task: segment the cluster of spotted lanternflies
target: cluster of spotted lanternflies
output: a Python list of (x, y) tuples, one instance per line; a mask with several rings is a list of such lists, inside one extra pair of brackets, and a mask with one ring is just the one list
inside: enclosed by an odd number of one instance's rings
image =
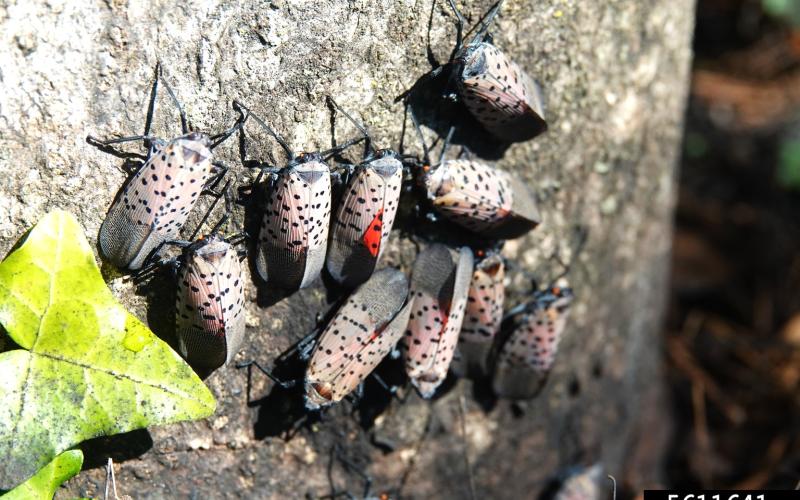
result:
[[(238, 101), (233, 106), (241, 115), (235, 126), (215, 136), (189, 131), (181, 110), (184, 135), (168, 142), (146, 135), (91, 142), (108, 151), (117, 143), (142, 139), (149, 149), (145, 161), (120, 191), (98, 233), (102, 256), (120, 268), (137, 271), (168, 261), (160, 256), (165, 243), (182, 246), (181, 256), (170, 260), (177, 270), (176, 331), (180, 352), (195, 369), (212, 370), (232, 360), (240, 348), (245, 332), (244, 305), (243, 252), (235, 247), (240, 242), (217, 235), (219, 225), (208, 235), (194, 242), (177, 240), (190, 212), (204, 191), (215, 190), (225, 173), (224, 166), (212, 160), (212, 150), (253, 118), (281, 144), (289, 159), (281, 169), (264, 163), (253, 186), (263, 189), (262, 221), (255, 245), (254, 265), (259, 279), (276, 288), (293, 291), (313, 284), (323, 271), (351, 293), (322, 333), (303, 345), (308, 365), (304, 380), (306, 408), (315, 409), (337, 402), (355, 390), (399, 343), (408, 378), (422, 397), (431, 397), (451, 370), (461, 376), (490, 377), (498, 398), (529, 399), (538, 393), (553, 363), (572, 297), (570, 289), (554, 287), (534, 293), (532, 299), (506, 314), (512, 327), (502, 329), (505, 265), (499, 253), (474, 252), (467, 246), (455, 249), (439, 243), (428, 244), (417, 256), (409, 279), (398, 268), (375, 269), (390, 237), (405, 178), (422, 190), (433, 213), (481, 239), (497, 241), (521, 237), (540, 223), (534, 197), (522, 179), (475, 159), (445, 159), (444, 152), (434, 165), (425, 158), (407, 157), (388, 149), (375, 150), (365, 128), (329, 98), (330, 106), (353, 122), (364, 135), (329, 151), (297, 154), (267, 124)], [(490, 134), (507, 143), (529, 140), (546, 129), (538, 86), (522, 69), (491, 43), (487, 31), (501, 4), (489, 11), (469, 42), (462, 43), (463, 17), (449, 0), (458, 20), (458, 42), (449, 61), (428, 74), (428, 78), (448, 72), (453, 94)], [(366, 150), (360, 163), (343, 168), (341, 200), (333, 206), (331, 169), (325, 162), (362, 140)], [(160, 79), (177, 105), (177, 100), (157, 68), (153, 99)]]

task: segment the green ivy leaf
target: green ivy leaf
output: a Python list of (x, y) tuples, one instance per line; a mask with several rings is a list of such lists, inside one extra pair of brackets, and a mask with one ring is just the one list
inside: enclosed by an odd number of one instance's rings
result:
[(80, 471), (84, 457), (80, 450), (69, 450), (59, 455), (29, 479), (4, 495), (2, 495), (2, 500), (52, 500), (58, 487), (63, 483), (74, 476)]
[(12, 488), (29, 477), (58, 454), (89, 438), (124, 432), (152, 425), (206, 417), (213, 413), (216, 404), (209, 390), (181, 358), (114, 299), (102, 278), (89, 245), (77, 221), (67, 212), (56, 211), (48, 214), (34, 227), (23, 243), (0, 264), (0, 322), (21, 349), (0, 353), (0, 484), (0, 490)]

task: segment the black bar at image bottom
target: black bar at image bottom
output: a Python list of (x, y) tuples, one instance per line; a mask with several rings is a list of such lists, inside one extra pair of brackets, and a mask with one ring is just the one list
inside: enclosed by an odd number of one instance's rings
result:
[(800, 490), (752, 490), (750, 491), (740, 490), (644, 490), (644, 500), (800, 500)]

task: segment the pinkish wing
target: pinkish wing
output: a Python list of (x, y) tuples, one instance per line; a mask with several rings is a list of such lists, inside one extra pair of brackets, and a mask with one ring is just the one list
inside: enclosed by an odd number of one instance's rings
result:
[(501, 258), (494, 257), (484, 260), (474, 271), (470, 286), (460, 340), (466, 342), (491, 342), (499, 329), (502, 320), (504, 296), (504, 266)]
[(440, 308), (438, 299), (426, 293), (412, 289), (411, 296), (413, 303), (406, 333), (403, 340), (406, 353), (406, 368), (410, 378), (415, 378), (430, 369), (430, 364), (434, 361), (442, 333), (442, 328), (448, 316), (448, 310)]
[(132, 220), (138, 225), (148, 225), (170, 237), (176, 235), (200, 195), (211, 172), (211, 150), (197, 141), (183, 138), (172, 141), (162, 148), (153, 150), (148, 160), (137, 173), (126, 188), (120, 202), (130, 210)]
[(231, 360), (238, 350), (242, 342), (245, 328), (244, 305), (244, 284), (241, 267), (237, 252), (230, 246), (227, 251), (207, 260), (204, 256), (194, 255), (189, 258), (180, 276), (176, 316), (176, 331), (183, 355), (204, 365), (216, 367)]
[(461, 83), (460, 88), (465, 104), (470, 111), (493, 135), (510, 142), (518, 142), (532, 138), (546, 130), (546, 124), (543, 118), (543, 108), (541, 94), (537, 85), (520, 67), (497, 48), (489, 44), (482, 44), (478, 50), (482, 50), (485, 57), (485, 72), (467, 77)]
[[(396, 215), (402, 179), (402, 165), (395, 159), (387, 158), (372, 162), (363, 168), (359, 169), (348, 184), (335, 217), (332, 221), (333, 233), (327, 256), (327, 268), (337, 282), (355, 285), (365, 281), (371, 273), (384, 248)], [(373, 163), (394, 161), (394, 172), (388, 175), (383, 175), (373, 168)], [(369, 232), (380, 213), (381, 237), (378, 243)], [(378, 244), (378, 250), (369, 248), (368, 244)]]
[[(429, 174), (430, 178), (449, 176), (450, 181), (441, 183), (442, 188), (432, 193), (434, 206), (444, 215), (460, 225), (477, 232), (491, 228), (500, 223), (512, 210), (513, 196), (505, 173), (478, 162), (467, 160), (453, 160), (444, 162), (440, 167)], [(439, 168), (445, 170), (438, 172)]]
[(321, 335), (310, 360), (306, 380), (330, 384), (331, 390), (330, 402), (338, 401), (352, 391), (394, 347), (401, 336), (408, 317), (409, 307), (402, 308), (408, 295), (407, 280), (398, 270), (384, 269), (372, 275), (371, 279), (357, 290), (340, 309)]
[(447, 249), (441, 246), (428, 249), (425, 254), (421, 254), (420, 263), (415, 263), (414, 272), (416, 276), (424, 272), (422, 279), (417, 277), (418, 290), (412, 290), (413, 304), (407, 332), (404, 338), (407, 375), (424, 396), (430, 396), (445, 378), (454, 354), (462, 324), (473, 266), (472, 252), (467, 248), (462, 248), (459, 253), (453, 276), (451, 272), (442, 273), (447, 278), (440, 283), (425, 283), (429, 277), (439, 274), (435, 268), (448, 267), (452, 269), (452, 259)]
[(111, 207), (100, 231), (99, 242), (104, 255), (118, 266), (138, 269), (151, 251), (163, 241), (175, 238), (197, 200), (210, 174), (211, 168), (211, 152), (202, 142), (183, 136), (164, 145), (154, 144), (148, 159), (126, 185), (120, 196)]
[[(291, 170), (280, 175), (269, 196), (261, 230), (258, 266), (259, 272), (265, 280), (283, 284), (289, 288), (302, 287), (309, 284), (318, 275), (324, 256), (327, 239), (330, 208), (330, 178), (328, 174), (321, 175), (312, 183), (295, 170)], [(277, 270), (270, 278), (269, 269)]]
[(562, 332), (565, 327), (569, 310), (559, 313), (555, 306), (545, 308), (538, 308), (524, 318), (524, 322), (511, 335), (501, 350), (498, 364), (503, 368), (524, 367), (542, 373), (549, 371), (555, 359)]

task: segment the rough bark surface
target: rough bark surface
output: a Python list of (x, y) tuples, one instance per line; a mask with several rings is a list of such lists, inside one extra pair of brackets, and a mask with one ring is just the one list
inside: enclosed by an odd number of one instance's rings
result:
[[(693, 12), (693, 0), (611, 0), (600, 2), (507, 0), (494, 30), (495, 42), (544, 85), (550, 131), (539, 139), (507, 148), (498, 165), (521, 174), (537, 193), (544, 223), (527, 237), (507, 244), (503, 253), (519, 265), (509, 273), (509, 306), (521, 301), (535, 275), (543, 283), (562, 270), (553, 253), (568, 261), (575, 246), (575, 225), (588, 227), (588, 240), (568, 275), (578, 297), (558, 360), (544, 392), (535, 400), (515, 407), (500, 400), (490, 410), (478, 405), (468, 382), (462, 381), (431, 403), (410, 395), (405, 402), (383, 402), (377, 388), (362, 408), (345, 402), (287, 438), (278, 435), (292, 425), (294, 399), (254, 372), (249, 406), (246, 371), (225, 367), (206, 379), (218, 399), (218, 412), (206, 421), (156, 428), (88, 443), (86, 470), (69, 482), (61, 497), (99, 496), (106, 475), (101, 465), (109, 455), (116, 458), (118, 490), (135, 498), (194, 497), (289, 498), (329, 493), (328, 467), (335, 447), (374, 477), (374, 494), (402, 488), (401, 496), (417, 498), (465, 498), (469, 491), (464, 455), (469, 456), (478, 498), (532, 498), (565, 466), (603, 462), (606, 471), (637, 485), (657, 479), (660, 435), (664, 425), (658, 336), (670, 239), (676, 157), (686, 92)], [(6, 253), (25, 229), (53, 207), (75, 212), (90, 237), (95, 237), (107, 209), (126, 177), (120, 161), (86, 144), (87, 133), (103, 137), (141, 133), (153, 70), (158, 59), (196, 129), (217, 132), (234, 121), (231, 99), (241, 99), (283, 133), (296, 149), (314, 150), (331, 144), (331, 120), (323, 98), (328, 93), (366, 122), (380, 146), (398, 146), (404, 112), (393, 99), (431, 67), (425, 57), (430, 0), (285, 1), (13, 1), (0, 6), (0, 252)], [(279, 300), (248, 282), (247, 343), (237, 360), (257, 359), (267, 363), (317, 326), (316, 313), (326, 313), (334, 298), (321, 284)], [(132, 283), (107, 269), (112, 290), (159, 334), (170, 336), (172, 288), (162, 279), (138, 295)], [(439, 61), (448, 58), (455, 32), (445, 1), (433, 9), (431, 47)], [(415, 251), (413, 243), (399, 232), (383, 263), (410, 269)], [(176, 110), (161, 96), (153, 132), (166, 138), (179, 133)], [(361, 479), (334, 459), (332, 473), (336, 488), (361, 495)], [(240, 166), (235, 139), (218, 150), (243, 185), (255, 174)], [(266, 158), (272, 143), (250, 123), (249, 155)], [(488, 1), (468, 2), (463, 11), (473, 22), (488, 8)], [(353, 129), (337, 121), (337, 140), (353, 135)], [(460, 395), (464, 395), (466, 438), (462, 436)], [(240, 210), (227, 233), (243, 227)]]

